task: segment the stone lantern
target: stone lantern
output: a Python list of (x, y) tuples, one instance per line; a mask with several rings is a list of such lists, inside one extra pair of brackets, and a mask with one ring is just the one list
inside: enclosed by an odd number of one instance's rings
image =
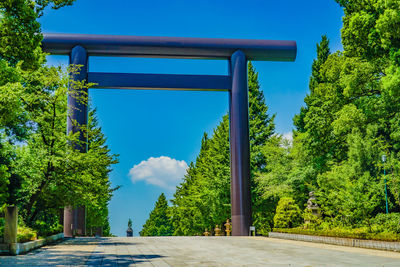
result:
[(231, 224), (229, 220), (228, 218), (225, 224), (224, 223), (226, 235), (229, 236), (230, 236), (231, 230)]
[(215, 236), (221, 236), (221, 230), (217, 224), (214, 230), (215, 234)]
[(316, 204), (316, 199), (314, 195), (314, 191), (310, 191), (312, 192), (309, 192), (309, 197), (310, 197), (307, 202), (307, 209), (311, 211), (312, 215), (317, 216), (319, 216), (319, 209), (320, 209), (317, 203)]
[(318, 204), (316, 203), (316, 199), (312, 190), (310, 193), (309, 191), (309, 197), (310, 197), (307, 202), (307, 206), (305, 215), (304, 219), (305, 225), (304, 223), (304, 228), (308, 228), (309, 225), (316, 222), (317, 220), (320, 216), (320, 208)]
[(204, 233), (202, 234), (205, 236), (210, 236), (210, 231), (209, 233), (207, 228), (206, 228)]

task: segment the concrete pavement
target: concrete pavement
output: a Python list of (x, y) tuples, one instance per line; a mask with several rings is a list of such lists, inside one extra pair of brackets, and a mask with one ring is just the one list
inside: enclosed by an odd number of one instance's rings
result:
[(127, 266), (271, 266), (400, 266), (400, 253), (338, 246), (260, 237), (140, 237), (126, 238), (118, 237), (116, 238), (77, 238), (64, 241), (56, 245), (47, 246), (26, 255), (14, 256), (0, 256), (0, 266)]

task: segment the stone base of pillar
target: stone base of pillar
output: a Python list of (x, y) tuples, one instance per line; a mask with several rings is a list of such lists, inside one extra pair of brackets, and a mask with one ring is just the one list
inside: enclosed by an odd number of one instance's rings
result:
[[(232, 215), (232, 236), (249, 236), (250, 232), (250, 221), (247, 219), (251, 216), (249, 215)], [(237, 225), (236, 226), (236, 227), (233, 226)]]
[(64, 237), (71, 237), (75, 236), (73, 234), (73, 208), (71, 207), (65, 207), (64, 210), (63, 223), (64, 233)]
[(79, 236), (85, 236), (86, 234), (86, 211), (85, 207), (77, 207), (74, 211), (76, 215), (75, 214), (76, 222), (76, 235)]
[(86, 212), (85, 207), (79, 207), (75, 208), (69, 207), (65, 207), (64, 210), (64, 224), (63, 222), (64, 230), (64, 236), (66, 237), (85, 236), (86, 234)]

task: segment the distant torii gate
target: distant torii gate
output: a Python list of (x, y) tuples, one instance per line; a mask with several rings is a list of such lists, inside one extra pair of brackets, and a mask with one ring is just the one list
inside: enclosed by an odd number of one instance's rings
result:
[[(178, 90), (219, 91), (229, 91), (229, 97), (231, 174), (231, 204), (232, 234), (236, 236), (248, 236), (251, 223), (250, 166), (247, 69), (247, 60), (260, 61), (295, 61), (297, 50), (296, 41), (256, 40), (230, 39), (159, 37), (122, 36), (102, 35), (72, 34), (44, 34), (42, 45), (43, 51), (51, 54), (64, 55), (70, 55), (70, 64), (83, 65), (78, 74), (72, 74), (72, 79), (76, 81), (84, 81), (98, 84), (93, 88), (144, 89)], [(165, 58), (199, 59), (223, 59), (230, 61), (229, 75), (178, 75), (166, 74), (110, 73), (88, 72), (88, 56), (148, 57)], [(80, 234), (85, 234), (85, 208), (72, 209), (64, 208), (64, 233), (65, 237), (71, 237), (74, 231)], [(67, 124), (67, 131), (79, 132), (79, 125), (87, 125), (87, 106), (69, 94), (68, 99), (68, 106), (70, 113)], [(81, 147), (81, 152), (86, 152), (86, 147)], [(73, 125), (75, 120), (78, 125)]]

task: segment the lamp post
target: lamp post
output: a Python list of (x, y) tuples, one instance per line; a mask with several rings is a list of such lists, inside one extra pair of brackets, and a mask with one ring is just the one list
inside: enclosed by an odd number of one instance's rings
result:
[(388, 203), (387, 190), (387, 186), (386, 173), (385, 169), (386, 155), (382, 155), (382, 160), (384, 167), (383, 165), (384, 172), (384, 176), (385, 188), (385, 192), (386, 208), (386, 214), (388, 214)]

